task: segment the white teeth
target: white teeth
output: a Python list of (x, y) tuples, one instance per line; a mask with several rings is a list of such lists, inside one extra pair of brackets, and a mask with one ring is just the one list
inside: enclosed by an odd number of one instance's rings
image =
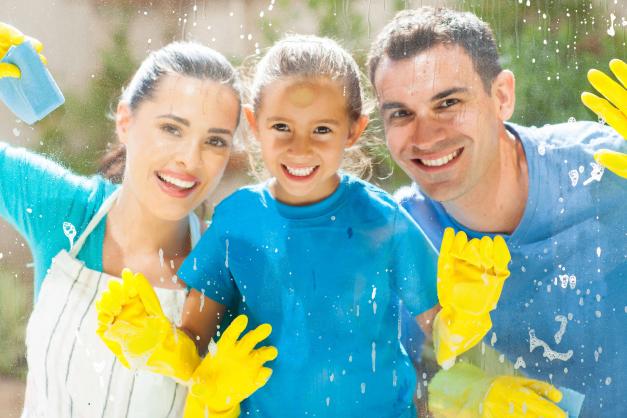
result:
[(303, 177), (310, 175), (314, 170), (315, 166), (310, 167), (298, 168), (293, 168), (286, 165), (285, 166), (287, 170), (291, 175)]
[(460, 153), (460, 149), (455, 151), (445, 156), (438, 159), (431, 160), (421, 159), (420, 161), (425, 165), (434, 167), (441, 166), (447, 163), (456, 157)]
[(184, 189), (188, 189), (192, 188), (195, 184), (195, 182), (191, 181), (187, 181), (176, 178), (160, 173), (158, 175), (160, 179), (161, 179), (166, 182), (170, 183), (180, 188)]

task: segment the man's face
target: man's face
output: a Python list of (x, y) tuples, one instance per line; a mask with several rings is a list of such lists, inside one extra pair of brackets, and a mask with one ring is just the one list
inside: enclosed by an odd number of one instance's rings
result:
[(444, 202), (457, 199), (472, 191), (479, 183), (489, 178), (491, 169), (498, 163), (498, 139), (503, 125), (502, 96), (493, 86), (491, 95), (487, 93), (469, 55), (461, 47), (438, 45), (408, 59), (393, 61), (386, 57), (380, 62), (374, 81), (383, 120), (388, 147), (393, 158), (408, 175), (433, 199)]

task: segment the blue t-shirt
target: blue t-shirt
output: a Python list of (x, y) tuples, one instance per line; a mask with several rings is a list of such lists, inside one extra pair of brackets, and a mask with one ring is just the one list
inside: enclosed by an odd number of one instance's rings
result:
[[(69, 250), (70, 242), (63, 229), (64, 222), (69, 222), (75, 227), (77, 239), (108, 195), (117, 187), (99, 176), (86, 178), (76, 175), (54, 162), (21, 148), (15, 148), (0, 142), (0, 216), (11, 224), (26, 240), (32, 252), (34, 261), (35, 299), (53, 258), (62, 250)], [(89, 269), (102, 270), (102, 245), (104, 238), (105, 224), (104, 219), (88, 237), (78, 256)]]
[[(492, 314), (493, 326), (484, 343), (491, 343), (525, 374), (577, 391), (585, 396), (580, 417), (627, 417), (627, 403), (624, 399), (627, 385), (627, 181), (606, 170), (599, 176), (599, 170), (593, 159), (594, 150), (607, 148), (626, 152), (625, 141), (611, 129), (592, 122), (579, 122), (533, 128), (511, 125), (507, 126), (522, 142), (528, 163), (529, 191), (524, 213), (519, 225), (507, 240), (512, 257), (510, 278), (506, 282), (497, 308)], [(439, 248), (444, 227), (451, 226), (465, 231), (472, 237), (478, 238), (485, 234), (464, 228), (448, 215), (442, 205), (422, 195), (415, 185), (398, 192), (396, 196)]]
[(180, 278), (212, 299), (249, 315), (251, 326), (267, 322), (273, 326), (272, 336), (265, 343), (278, 347), (279, 356), (272, 366), (273, 374), (267, 385), (242, 404), (244, 415), (269, 417), (292, 416), (330, 417), (391, 417), (410, 416), (415, 373), (399, 343), (399, 298), (414, 316), (436, 305), (436, 252), (417, 225), (385, 192), (354, 177), (343, 175), (336, 191), (321, 202), (305, 206), (289, 206), (276, 201), (265, 184), (241, 188), (216, 207), (211, 225), (178, 272)]

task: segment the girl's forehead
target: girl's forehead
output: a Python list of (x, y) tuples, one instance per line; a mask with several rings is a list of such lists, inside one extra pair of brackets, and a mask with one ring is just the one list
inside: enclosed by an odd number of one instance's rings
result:
[(290, 78), (278, 80), (270, 84), (266, 90), (266, 98), (274, 98), (278, 103), (285, 102), (298, 107), (307, 107), (316, 101), (316, 99), (322, 96), (328, 97), (336, 96), (340, 97), (343, 96), (341, 83), (325, 77), (315, 78), (305, 78), (300, 77), (296, 78)]

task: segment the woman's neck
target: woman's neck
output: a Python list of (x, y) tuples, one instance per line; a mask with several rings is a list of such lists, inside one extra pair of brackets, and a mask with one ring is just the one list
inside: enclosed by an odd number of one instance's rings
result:
[(128, 189), (123, 186), (117, 200), (108, 215), (107, 224), (107, 234), (117, 245), (124, 254), (163, 254), (168, 258), (185, 257), (191, 249), (190, 239), (189, 222), (187, 217), (180, 220), (165, 220), (156, 216), (150, 209), (143, 206)]

